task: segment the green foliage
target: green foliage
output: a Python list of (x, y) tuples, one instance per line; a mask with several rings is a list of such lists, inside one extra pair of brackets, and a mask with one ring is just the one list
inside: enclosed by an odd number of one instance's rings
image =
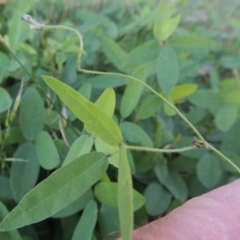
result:
[(120, 228), (122, 235), (122, 239), (125, 240), (131, 239), (131, 237), (133, 226), (133, 215), (132, 213), (134, 208), (133, 205), (133, 200), (132, 181), (131, 174), (129, 165), (127, 157), (126, 150), (123, 146), (120, 151), (119, 163), (118, 182), (118, 195), (117, 193), (118, 199), (118, 208), (119, 212)]
[(157, 76), (158, 81), (161, 88), (164, 92), (170, 92), (177, 83), (178, 82), (179, 70), (178, 62), (177, 57), (173, 49), (164, 47), (161, 50), (157, 60), (157, 64), (156, 68)]
[(121, 143), (122, 137), (120, 130), (116, 124), (111, 118), (107, 116), (105, 112), (95, 105), (86, 99), (80, 94), (76, 91), (65, 84), (54, 78), (53, 77), (43, 76), (43, 79), (48, 86), (57, 93), (60, 98), (65, 104), (87, 127), (90, 133), (94, 134), (102, 139), (107, 143), (111, 145), (117, 145)]
[[(116, 183), (108, 182), (104, 182), (96, 185), (95, 190), (95, 195), (98, 200), (103, 203), (109, 204), (116, 207), (118, 206), (117, 195), (118, 188), (118, 184)], [(143, 196), (138, 193), (138, 192), (134, 190), (133, 193), (133, 197), (134, 211), (135, 211), (141, 208), (144, 204), (144, 200)]]
[[(84, 155), (76, 159), (64, 167), (57, 170), (50, 176), (39, 184), (25, 195), (16, 208), (1, 222), (0, 227), (2, 230), (6, 231), (18, 228), (28, 224), (37, 222), (51, 216), (71, 203), (86, 192), (94, 183), (98, 181), (106, 170), (108, 163), (104, 154), (96, 152)], [(80, 182), (85, 182), (81, 189), (77, 189), (73, 187), (82, 183)]]
[(80, 219), (79, 220), (73, 234), (72, 240), (77, 240), (81, 238), (83, 239), (90, 240), (92, 239), (92, 236), (94, 228), (96, 223), (97, 217), (97, 205), (95, 201), (89, 201), (89, 202), (85, 208)]
[[(17, 2), (13, 1), (1, 5), (0, 66), (0, 158), (1, 162), (0, 187), (1, 230), (0, 239), (37, 239), (38, 226), (49, 234), (41, 237), (63, 240), (84, 238), (98, 240), (121, 235), (124, 240), (129, 240), (134, 225), (143, 225), (148, 217), (158, 217), (166, 214), (173, 208), (182, 204), (188, 199), (199, 195), (239, 177), (235, 167), (223, 161), (211, 151), (213, 145), (240, 168), (240, 125), (239, 121), (240, 99), (239, 71), (240, 67), (239, 37), (240, 29), (238, 3), (225, 4), (221, 1), (213, 1), (212, 9), (206, 0), (197, 5), (192, 1), (170, 3), (166, 0), (160, 2), (139, 0), (126, 6), (124, 1), (105, 1), (100, 7), (96, 0), (80, 1), (73, 6), (66, 1), (32, 1), (22, 0)], [(129, 150), (127, 145), (165, 150), (191, 146), (196, 133), (178, 115), (179, 110), (199, 131), (209, 143), (208, 148), (175, 153), (156, 153)], [(20, 19), (23, 13), (31, 13), (37, 21), (46, 24), (71, 26), (82, 34), (84, 43), (81, 60), (76, 58), (79, 52), (78, 37), (68, 30), (29, 31), (28, 24)]]

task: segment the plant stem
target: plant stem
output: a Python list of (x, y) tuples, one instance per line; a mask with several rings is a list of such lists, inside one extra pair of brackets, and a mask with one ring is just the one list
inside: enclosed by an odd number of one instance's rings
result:
[(198, 148), (195, 146), (190, 146), (181, 148), (173, 149), (161, 149), (145, 147), (135, 146), (129, 145), (125, 145), (125, 148), (129, 150), (143, 151), (156, 152), (169, 153), (182, 152), (191, 150), (196, 149)]
[(232, 161), (219, 151), (217, 149), (210, 145), (209, 148), (210, 149), (213, 151), (224, 160), (230, 165), (240, 174), (240, 170), (238, 166), (233, 163)]
[(80, 72), (91, 74), (104, 75), (109, 75), (113, 76), (122, 77), (135, 81), (142, 85), (157, 96), (168, 105), (177, 112), (177, 113), (183, 120), (196, 134), (201, 140), (205, 142), (204, 138), (203, 137), (198, 131), (178, 109), (159, 93), (145, 83), (138, 79), (134, 77), (119, 73), (109, 72), (94, 71), (82, 69), (80, 64), (82, 53), (83, 55), (84, 49), (84, 45), (82, 35), (76, 30), (70, 27), (62, 26), (64, 25), (48, 26), (44, 25), (44, 28), (49, 30), (53, 29), (57, 29), (68, 30), (74, 32), (79, 38), (79, 52), (77, 60), (77, 70)]
[(58, 30), (58, 29), (71, 31), (75, 33), (78, 36), (79, 40), (79, 51), (76, 64), (76, 66), (77, 70), (79, 65), (80, 67), (81, 59), (81, 58), (84, 52), (84, 48), (83, 50), (84, 45), (82, 36), (79, 31), (76, 30), (70, 27), (65, 26), (61, 25), (49, 26), (51, 25), (44, 25), (44, 29), (49, 30)]
[[(215, 148), (209, 144), (208, 143), (199, 132), (187, 118), (173, 105), (165, 98), (159, 93), (145, 83), (138, 79), (134, 77), (119, 73), (109, 72), (94, 71), (82, 69), (80, 63), (82, 54), (84, 53), (84, 45), (82, 35), (76, 30), (70, 27), (62, 26), (63, 25), (52, 26), (48, 26), (44, 25), (42, 29), (57, 29), (68, 30), (74, 32), (79, 38), (79, 51), (77, 59), (77, 65), (76, 63), (77, 69), (78, 71), (84, 73), (102, 75), (109, 75), (119, 77), (123, 77), (130, 80), (137, 82), (142, 85), (157, 96), (168, 105), (177, 112), (177, 113), (182, 119), (195, 133), (199, 138), (205, 145), (209, 149), (213, 151), (218, 155), (224, 160), (237, 170), (238, 173), (240, 173), (240, 170), (234, 163)], [(137, 150), (147, 151), (162, 152), (176, 152), (185, 151), (198, 148), (195, 146), (190, 146), (185, 148), (179, 149), (156, 149), (143, 147), (129, 146), (125, 145), (126, 149)], [(39, 29), (41, 30), (42, 25)]]
[(145, 83), (138, 79), (134, 77), (119, 73), (108, 72), (104, 72), (94, 71), (82, 69), (79, 67), (78, 66), (78, 71), (85, 73), (103, 75), (110, 75), (119, 77), (123, 77), (134, 81), (137, 82), (142, 85), (150, 91), (156, 95), (163, 101), (167, 104), (173, 109), (177, 112), (177, 113), (183, 120), (196, 134), (202, 141), (206, 142), (202, 136), (198, 131), (180, 111), (165, 98), (159, 93)]

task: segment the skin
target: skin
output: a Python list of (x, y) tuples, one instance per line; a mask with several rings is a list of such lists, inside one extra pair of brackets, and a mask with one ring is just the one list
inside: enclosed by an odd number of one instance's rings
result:
[(190, 239), (199, 240), (236, 240), (240, 239), (240, 179), (229, 184), (216, 189), (205, 194), (187, 201), (184, 205), (174, 210), (164, 217), (154, 221), (138, 229), (134, 230), (132, 240), (186, 240)]

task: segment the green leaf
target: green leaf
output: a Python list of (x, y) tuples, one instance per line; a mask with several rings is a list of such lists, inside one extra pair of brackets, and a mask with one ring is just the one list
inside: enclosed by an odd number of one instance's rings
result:
[[(11, 230), (13, 231), (5, 232), (3, 233), (2, 231), (0, 234), (0, 239), (3, 240), (22, 240), (22, 238), (18, 231), (16, 230)], [(8, 212), (8, 210), (2, 202), (0, 200), (0, 221), (1, 221), (7, 216)]]
[(88, 81), (89, 82), (91, 83), (93, 88), (101, 89), (105, 89), (109, 87), (117, 87), (125, 85), (129, 82), (128, 81), (126, 78), (122, 77), (118, 77), (109, 75), (110, 76), (101, 75), (103, 76), (97, 76), (89, 78)]
[(132, 122), (129, 122), (125, 121), (120, 124), (120, 127), (122, 131), (125, 138), (128, 142), (140, 144), (143, 146), (149, 147), (153, 147), (153, 143), (151, 139), (145, 131), (136, 124)]
[(37, 181), (40, 167), (37, 160), (37, 157), (34, 145), (33, 145), (29, 143), (25, 143), (18, 148), (14, 155), (14, 158), (25, 160), (25, 161), (20, 162), (16, 161), (12, 162), (10, 175), (10, 179), (11, 187), (13, 195), (15, 201), (18, 202), (22, 199), (25, 194), (33, 188)]
[(9, 177), (8, 177), (1, 175), (0, 176), (0, 195), (1, 199), (4, 198), (12, 199), (13, 197), (13, 195), (11, 190), (10, 181)]
[[(123, 118), (125, 118), (127, 117), (133, 112), (137, 105), (139, 101), (144, 88), (144, 86), (135, 81), (131, 80), (125, 89), (124, 93), (122, 97), (120, 108), (120, 112)], [(132, 75), (143, 82), (147, 81), (146, 80), (146, 73), (144, 68), (140, 68)]]
[(225, 101), (228, 103), (233, 103), (240, 104), (240, 90), (237, 90), (233, 91), (225, 97)]
[(134, 155), (135, 161), (136, 161), (135, 172), (138, 174), (146, 173), (151, 170), (155, 165), (156, 163), (154, 159), (155, 158), (149, 157), (153, 154), (144, 154), (144, 155), (138, 152), (137, 151)]
[(41, 76), (46, 83), (60, 98), (64, 103), (91, 131), (91, 133), (97, 136), (107, 143), (111, 145), (117, 145), (122, 142), (122, 135), (120, 130), (115, 121), (104, 113), (100, 108), (83, 97), (76, 91), (60, 81), (52, 77), (46, 76)]
[(78, 223), (74, 231), (73, 235), (72, 240), (77, 240), (82, 239), (87, 240), (91, 240), (92, 238), (93, 233), (97, 218), (97, 206), (96, 202), (92, 200), (92, 201), (89, 202), (84, 210)]
[(228, 55), (224, 55), (226, 56), (222, 56), (219, 61), (219, 64), (223, 67), (229, 69), (236, 69), (240, 67), (240, 57), (238, 56)]
[(240, 141), (240, 137), (239, 139), (240, 133), (240, 123), (238, 120), (227, 132), (223, 134), (223, 137), (222, 142), (220, 146), (220, 150), (230, 151), (236, 153), (240, 156), (240, 147), (239, 149)]
[(119, 147), (116, 146), (112, 146), (107, 144), (101, 140), (101, 139), (97, 137), (95, 140), (95, 147), (98, 152), (102, 152), (106, 154), (110, 154), (114, 153), (114, 155), (110, 157), (108, 157), (109, 164), (111, 164), (117, 168), (118, 168), (119, 162), (119, 153), (115, 153), (119, 150)]
[(202, 89), (196, 91), (188, 98), (190, 102), (196, 105), (197, 106), (208, 109), (218, 109), (223, 103), (223, 101), (219, 93), (220, 92), (216, 92), (210, 89)]
[(238, 115), (238, 106), (234, 104), (223, 104), (218, 110), (215, 117), (215, 123), (218, 128), (222, 131), (225, 132), (229, 130), (237, 119)]
[(89, 136), (85, 135), (82, 135), (74, 141), (63, 163), (63, 167), (64, 166), (71, 162), (78, 157), (88, 153), (91, 151), (93, 144), (93, 138)]
[(51, 217), (56, 218), (64, 218), (74, 214), (82, 210), (87, 204), (91, 199), (93, 199), (92, 191), (90, 190), (89, 190), (70, 204), (56, 213)]
[(126, 72), (125, 67), (127, 60), (127, 53), (114, 41), (112, 39), (105, 36), (103, 37), (102, 38), (102, 47), (103, 51), (107, 57), (110, 62), (113, 63), (114, 66), (121, 71)]
[(146, 119), (152, 116), (159, 111), (162, 106), (162, 102), (160, 98), (154, 95), (149, 95), (145, 100), (140, 106), (138, 111), (136, 115), (136, 119), (139, 120)]
[(43, 127), (45, 114), (44, 109), (43, 102), (37, 90), (33, 88), (29, 88), (24, 92), (20, 106), (20, 127), (24, 137), (28, 140), (35, 140), (38, 134), (42, 129)]
[(206, 109), (204, 108), (199, 107), (195, 107), (191, 109), (186, 115), (187, 119), (193, 124), (195, 125), (196, 124), (203, 120), (207, 115), (208, 114)]
[(0, 113), (1, 113), (9, 109), (12, 103), (12, 99), (8, 92), (4, 89), (0, 87)]
[(158, 6), (156, 13), (156, 18), (154, 22), (153, 31), (153, 35), (154, 33), (155, 38), (159, 40), (161, 37), (161, 32), (163, 27), (171, 18), (171, 16), (172, 10), (168, 1), (166, 0), (161, 0), (160, 4)]
[(114, 113), (116, 102), (115, 92), (113, 88), (108, 88), (104, 90), (104, 91), (100, 96), (95, 103), (98, 107), (102, 109), (109, 117), (112, 117)]
[(169, 173), (167, 179), (165, 183), (166, 188), (170, 191), (175, 198), (184, 201), (186, 201), (188, 194), (188, 189), (186, 184), (182, 178), (177, 172), (173, 171), (172, 171), (170, 172)]
[(82, 195), (95, 183), (101, 178), (107, 169), (108, 163), (104, 154), (96, 152), (81, 156), (67, 165), (57, 170), (31, 190), (20, 202), (6, 217), (0, 224), (0, 231), (6, 231), (14, 229), (46, 219), (65, 207), (74, 201)]
[(119, 167), (118, 178), (118, 205), (120, 222), (121, 236), (123, 240), (131, 240), (131, 237), (133, 229), (133, 195), (132, 182), (131, 173), (126, 153), (126, 150), (123, 145), (120, 151)]
[[(99, 213), (99, 223), (102, 236), (106, 236), (110, 234), (111, 234), (112, 237), (112, 233), (119, 233), (120, 231), (119, 215), (118, 212), (117, 208), (107, 204), (102, 204)], [(116, 237), (116, 239), (119, 235), (117, 234)]]
[(167, 23), (162, 26), (161, 33), (159, 37), (160, 42), (161, 41), (164, 41), (170, 37), (177, 27), (181, 18), (181, 17), (179, 14), (177, 17), (173, 18), (167, 22)]
[(157, 163), (155, 167), (154, 168), (154, 172), (157, 178), (161, 184), (164, 184), (166, 182), (168, 174), (168, 169), (166, 161), (163, 157), (159, 158), (161, 159), (157, 158)]
[(193, 84), (189, 83), (191, 84), (180, 84), (175, 87), (174, 88), (170, 93), (171, 98), (172, 96), (173, 101), (179, 100), (187, 97), (194, 93), (197, 89), (198, 88), (197, 84)]
[[(118, 204), (117, 195), (118, 187), (118, 183), (112, 182), (101, 182), (95, 186), (95, 190), (94, 193), (96, 197), (100, 202), (104, 203), (109, 204), (116, 207), (117, 209)], [(145, 200), (143, 196), (135, 190), (133, 189), (133, 199), (134, 211), (135, 211), (141, 208), (144, 204)]]
[(205, 187), (210, 188), (214, 187), (220, 181), (222, 173), (218, 159), (213, 155), (208, 153), (203, 156), (202, 156), (197, 165), (197, 176), (199, 180)]
[(17, 10), (16, 10), (11, 18), (10, 18), (8, 22), (8, 27), (9, 31), (8, 32), (10, 48), (15, 54), (18, 47), (21, 42), (20, 43), (20, 38), (22, 27), (22, 21), (20, 21), (21, 17), (21, 13)]
[[(6, 54), (5, 54), (1, 52), (0, 53), (0, 82), (1, 84), (5, 75), (8, 70), (9, 63), (10, 63), (9, 59)], [(0, 100), (0, 103), (2, 103), (2, 100)], [(0, 92), (0, 96), (2, 95)]]
[[(176, 111), (166, 103), (164, 101), (163, 105), (164, 113), (168, 116), (172, 116), (176, 115)], [(169, 102), (174, 106), (175, 106), (174, 102), (170, 94), (163, 94), (163, 95), (168, 101)]]
[(149, 62), (154, 61), (156, 60), (160, 50), (160, 46), (157, 41), (153, 40), (151, 40), (139, 46), (138, 46), (131, 51), (128, 56), (128, 61), (130, 64), (137, 65), (142, 65)]
[[(77, 55), (71, 54), (73, 55), (70, 55), (64, 67), (61, 72), (60, 78), (63, 79), (65, 79), (65, 82), (68, 84), (72, 84), (77, 81), (77, 71), (76, 67)], [(55, 46), (53, 45), (57, 44), (57, 40), (56, 43), (54, 40), (54, 44), (51, 45)]]
[(211, 85), (212, 89), (216, 91), (219, 89), (220, 78), (218, 69), (216, 67), (212, 67), (210, 73), (210, 80), (209, 78)]
[(161, 88), (164, 92), (170, 92), (174, 87), (177, 84), (179, 76), (179, 68), (177, 56), (172, 48), (164, 47), (161, 50), (157, 60), (156, 69), (158, 82)]
[(196, 53), (207, 52), (216, 47), (216, 43), (210, 40), (201, 38), (194, 36), (175, 36), (173, 37), (167, 41), (167, 46), (174, 48), (177, 51), (185, 52), (190, 53)]
[(155, 182), (152, 182), (152, 183), (148, 185), (144, 192), (144, 196), (146, 200), (146, 204), (145, 204), (147, 212), (150, 216), (157, 216), (161, 214), (168, 209), (172, 196), (168, 192), (164, 190), (160, 184)]
[(55, 168), (59, 165), (60, 161), (59, 155), (57, 151), (56, 147), (51, 137), (48, 132), (45, 131), (41, 131), (38, 135), (36, 139), (36, 146), (35, 144), (37, 156), (39, 164), (45, 169), (47, 170), (51, 170)]
[(79, 93), (84, 97), (89, 100), (91, 97), (92, 86), (91, 83), (86, 83), (82, 85), (78, 90)]

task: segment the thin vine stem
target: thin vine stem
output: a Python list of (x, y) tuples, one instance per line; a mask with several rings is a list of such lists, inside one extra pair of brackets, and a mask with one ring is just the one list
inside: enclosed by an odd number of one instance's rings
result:
[(214, 152), (220, 157), (224, 160), (230, 165), (240, 174), (240, 170), (238, 166), (233, 163), (232, 161), (219, 151), (217, 149), (210, 145), (209, 148), (211, 150)]
[(182, 152), (191, 150), (195, 149), (199, 149), (195, 146), (190, 146), (181, 148), (173, 149), (162, 149), (146, 147), (135, 146), (129, 145), (125, 145), (125, 148), (129, 150), (141, 151), (156, 152), (167, 153), (171, 153)]
[(148, 85), (140, 80), (134, 77), (119, 73), (109, 72), (94, 71), (90, 70), (82, 69), (80, 64), (82, 55), (84, 51), (84, 44), (82, 36), (78, 31), (70, 27), (67, 27), (62, 25), (50, 26), (46, 26), (45, 24), (44, 28), (46, 28), (46, 30), (56, 29), (68, 30), (74, 32), (79, 38), (79, 51), (77, 59), (77, 69), (79, 72), (91, 74), (102, 75), (108, 75), (120, 77), (123, 77), (133, 81), (137, 82), (142, 85), (157, 96), (168, 105), (177, 112), (177, 113), (183, 120), (196, 134), (202, 141), (206, 142), (202, 135), (199, 132), (185, 116), (173, 105), (165, 98), (163, 96)]
[(105, 72), (86, 70), (79, 67), (78, 70), (79, 71), (85, 73), (103, 75), (109, 75), (114, 76), (127, 78), (136, 82), (137, 82), (142, 85), (150, 91), (156, 95), (163, 101), (167, 104), (173, 109), (177, 112), (177, 113), (183, 120), (196, 134), (202, 141), (206, 142), (204, 138), (203, 137), (187, 118), (173, 105), (165, 98), (163, 96), (148, 85), (140, 80), (134, 77), (119, 73), (109, 72)]
[[(26, 16), (23, 16), (24, 20), (25, 20), (31, 23), (30, 26), (33, 29), (38, 30), (49, 29), (49, 30), (53, 29), (57, 29), (68, 30), (74, 32), (79, 38), (79, 52), (78, 54), (76, 66), (78, 71), (84, 73), (100, 75), (109, 75), (119, 77), (123, 77), (130, 80), (137, 82), (153, 93), (157, 96), (174, 110), (177, 112), (177, 113), (182, 119), (195, 133), (204, 144), (205, 144), (206, 148), (210, 149), (216, 153), (218, 155), (224, 160), (237, 170), (238, 173), (240, 173), (240, 169), (229, 159), (225, 156), (219, 151), (208, 143), (199, 132), (187, 118), (173, 105), (165, 98), (163, 96), (148, 85), (140, 80), (134, 77), (119, 73), (109, 72), (94, 71), (83, 69), (81, 67), (81, 58), (84, 52), (84, 46), (83, 39), (81, 33), (74, 29), (73, 28), (61, 25), (50, 26), (38, 23), (28, 15), (24, 15)], [(191, 149), (198, 148), (195, 146), (191, 146)], [(145, 149), (141, 147), (141, 150)], [(128, 149), (132, 146), (127, 146), (129, 147)], [(135, 149), (136, 151), (136, 146)]]

